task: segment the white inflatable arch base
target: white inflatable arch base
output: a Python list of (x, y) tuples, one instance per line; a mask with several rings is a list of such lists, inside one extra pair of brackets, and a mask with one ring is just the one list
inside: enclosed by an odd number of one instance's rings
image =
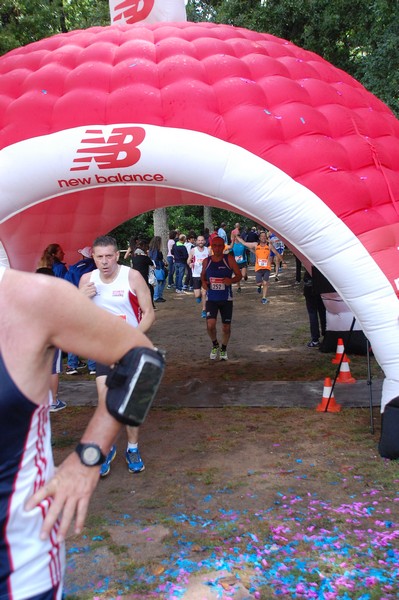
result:
[[(118, 222), (159, 207), (159, 189), (167, 189), (191, 194), (197, 203), (202, 196), (202, 203), (217, 206), (223, 205), (263, 223), (278, 233), (328, 279), (353, 313), (371, 344), (375, 356), (385, 375), (381, 403), (381, 411), (399, 395), (399, 300), (387, 278), (359, 240), (321, 199), (274, 166), (242, 148), (199, 132), (146, 125), (126, 123), (75, 128), (20, 142), (5, 148), (0, 152), (0, 176), (2, 183), (2, 200), (0, 210), (0, 229), (12, 217), (37, 204), (71, 194), (82, 193), (78, 211), (87, 211), (90, 196), (83, 193), (89, 189), (100, 196), (114, 191), (118, 203), (118, 190), (146, 187), (146, 206), (140, 199), (140, 189), (133, 189), (138, 204)], [(79, 226), (78, 214), (73, 222)], [(6, 241), (1, 239), (7, 250)]]

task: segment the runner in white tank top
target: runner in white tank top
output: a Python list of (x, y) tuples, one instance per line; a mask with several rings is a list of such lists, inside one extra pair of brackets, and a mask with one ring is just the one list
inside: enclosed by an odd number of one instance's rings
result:
[[(132, 326), (137, 328), (146, 333), (155, 319), (150, 292), (147, 283), (138, 271), (118, 264), (120, 254), (118, 249), (116, 240), (110, 236), (101, 236), (94, 241), (92, 246), (93, 256), (97, 269), (82, 276), (79, 285), (79, 289), (100, 307), (113, 314), (123, 318)], [(138, 448), (139, 427), (127, 426), (128, 443), (125, 457), (130, 473), (138, 473), (143, 471), (145, 467)], [(99, 405), (105, 405), (106, 391), (106, 378), (110, 370), (107, 366), (97, 363), (96, 368), (96, 382)], [(100, 473), (103, 478), (110, 473), (111, 464), (116, 454), (116, 448), (114, 444), (101, 467)]]
[(202, 247), (197, 246), (192, 249), (191, 254), (193, 258), (192, 263), (193, 277), (201, 278), (202, 269), (202, 265), (205, 258), (209, 257), (209, 252), (207, 247), (200, 248)]
[(96, 288), (96, 294), (92, 300), (99, 306), (112, 313), (123, 318), (132, 326), (137, 327), (141, 319), (142, 315), (136, 293), (130, 289), (129, 276), (131, 268), (120, 264), (118, 273), (115, 279), (109, 282), (104, 282), (101, 278), (101, 274), (98, 269), (90, 273), (90, 282), (94, 283)]
[(189, 256), (187, 262), (192, 269), (193, 273), (193, 286), (195, 299), (198, 304), (202, 302), (202, 310), (201, 317), (206, 319), (206, 312), (205, 308), (206, 298), (205, 290), (202, 288), (201, 277), (203, 261), (209, 256), (209, 250), (205, 245), (205, 240), (204, 236), (198, 236), (196, 242), (196, 246), (190, 250)]

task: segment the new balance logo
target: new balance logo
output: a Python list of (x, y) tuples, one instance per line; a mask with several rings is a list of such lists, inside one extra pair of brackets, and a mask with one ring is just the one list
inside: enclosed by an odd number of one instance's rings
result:
[(142, 21), (148, 17), (154, 6), (154, 0), (123, 0), (123, 1), (115, 5), (113, 19), (113, 23), (120, 21), (128, 23), (126, 24), (131, 24)]
[(83, 146), (77, 150), (78, 157), (74, 159), (74, 166), (69, 170), (74, 171), (81, 171), (88, 170), (93, 161), (99, 169), (117, 169), (130, 167), (138, 162), (142, 154), (138, 148), (145, 138), (145, 130), (140, 127), (129, 126), (114, 128), (108, 138), (106, 139), (101, 129), (90, 129), (86, 130), (86, 134), (91, 137), (84, 138), (81, 142)]

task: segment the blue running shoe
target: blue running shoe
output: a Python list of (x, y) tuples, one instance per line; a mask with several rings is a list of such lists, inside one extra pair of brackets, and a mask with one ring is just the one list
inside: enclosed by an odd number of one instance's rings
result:
[(137, 473), (142, 472), (145, 468), (144, 464), (142, 460), (138, 448), (133, 450), (127, 450), (125, 454), (127, 465), (128, 463), (128, 469), (130, 473)]
[(265, 304), (269, 303), (269, 300), (266, 298), (262, 298), (261, 302), (263, 303), (261, 304)]
[(116, 455), (116, 447), (117, 446), (113, 445), (110, 450), (110, 451), (107, 456), (105, 462), (101, 465), (100, 470), (100, 475), (101, 477), (105, 477), (109, 474), (111, 466), (111, 463), (114, 459)]
[(197, 297), (199, 298), (196, 298), (196, 303), (201, 303), (202, 299), (201, 301), (201, 297)]
[(206, 310), (203, 310), (201, 314), (201, 318), (206, 318), (207, 314)]
[(67, 406), (65, 402), (61, 401), (57, 396), (56, 401), (56, 402), (50, 405), (50, 412), (57, 412), (63, 409)]

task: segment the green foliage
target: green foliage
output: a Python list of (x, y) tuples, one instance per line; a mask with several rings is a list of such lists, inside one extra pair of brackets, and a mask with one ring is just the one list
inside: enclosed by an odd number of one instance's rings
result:
[(130, 238), (141, 238), (150, 241), (154, 235), (152, 211), (142, 214), (121, 224), (113, 230), (108, 233), (117, 239), (119, 249), (127, 249), (128, 247)]
[(192, 230), (198, 234), (203, 231), (204, 226), (203, 223), (203, 211), (202, 206), (174, 206), (168, 208), (167, 212), (169, 229), (177, 229), (182, 233), (186, 233)]
[(49, 2), (37, 2), (33, 0), (17, 1), (19, 0), (4, 0), (0, 7), (0, 52), (3, 53), (15, 48), (41, 39), (52, 35), (61, 31), (60, 15), (57, 10), (54, 4)]
[(216, 8), (217, 2), (210, 2), (206, 0), (189, 0), (189, 1), (186, 7), (187, 19), (192, 22), (214, 21), (217, 13)]
[(56, 34), (73, 30), (86, 28), (96, 25), (109, 25), (110, 21), (108, 0), (40, 0), (3, 0), (0, 5), (0, 54), (3, 54), (15, 48)]
[(90, 27), (99, 25), (104, 26), (110, 25), (110, 21), (109, 4), (108, 0), (68, 0), (68, 2), (63, 1), (65, 5), (66, 21), (68, 30), (83, 29)]
[[(141, 238), (150, 241), (154, 234), (153, 219), (153, 213), (150, 211), (129, 220), (120, 225), (108, 233), (116, 238), (120, 249), (126, 249), (129, 241), (131, 237)], [(192, 230), (198, 235), (203, 232), (204, 227), (203, 218), (203, 206), (175, 206), (167, 208), (168, 224), (170, 230), (177, 229), (186, 234)], [(242, 216), (227, 210), (212, 208), (212, 214), (214, 225), (226, 222), (228, 234), (234, 228), (234, 224), (238, 221), (243, 225), (250, 227), (257, 224), (255, 222)]]
[(356, 71), (355, 76), (373, 93), (390, 106), (399, 117), (399, 3), (387, 0), (373, 2), (372, 11), (368, 20), (370, 34), (365, 37), (362, 52), (358, 54), (356, 62)]

